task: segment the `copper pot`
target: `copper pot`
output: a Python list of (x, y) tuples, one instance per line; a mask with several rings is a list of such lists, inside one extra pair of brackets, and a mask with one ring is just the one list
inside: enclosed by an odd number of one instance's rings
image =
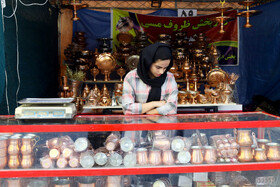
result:
[(51, 149), (49, 152), (49, 157), (54, 160), (58, 159), (60, 155), (60, 151), (57, 149)]
[(208, 164), (212, 164), (216, 163), (217, 157), (216, 148), (213, 146), (204, 146), (205, 153), (204, 154), (204, 162)]
[(191, 153), (191, 163), (194, 164), (202, 164), (203, 162), (202, 147), (198, 146), (192, 146), (191, 149), (192, 150)]
[(66, 168), (68, 164), (68, 162), (66, 158), (62, 156), (63, 157), (58, 158), (56, 162), (57, 167), (60, 168)]
[(19, 156), (17, 155), (9, 155), (9, 158), (8, 165), (10, 169), (17, 169), (19, 167), (20, 163)]
[(7, 148), (8, 142), (8, 137), (4, 136), (0, 136), (0, 149), (5, 148)]
[(257, 139), (257, 141), (258, 147), (264, 149), (266, 152), (267, 148), (267, 145), (266, 144), (270, 142), (268, 139)]
[(74, 150), (73, 149), (69, 147), (66, 147), (62, 149), (62, 156), (67, 159), (69, 159), (71, 156), (72, 155), (74, 154)]
[(54, 161), (48, 156), (50, 155), (47, 155), (41, 158), (40, 159), (40, 163), (42, 167), (46, 169), (53, 168), (54, 166)]
[(255, 148), (254, 160), (258, 162), (261, 162), (266, 160), (267, 158), (265, 150), (262, 148), (257, 148), (256, 150)]
[(148, 165), (148, 152), (146, 148), (138, 148), (137, 151), (137, 155), (136, 153), (137, 159), (137, 164), (142, 165)]
[(26, 169), (31, 168), (31, 167), (33, 163), (33, 159), (31, 154), (27, 155), (22, 155), (21, 166), (22, 168)]
[(171, 150), (163, 150), (162, 153), (162, 163), (165, 165), (171, 165), (175, 164), (175, 160), (174, 158), (173, 151)]
[(0, 157), (3, 157), (7, 155), (7, 147), (4, 147), (0, 148)]
[(20, 143), (20, 137), (16, 136), (11, 136), (9, 140), (8, 153), (11, 155), (15, 155), (19, 154), (19, 151), (20, 147), (19, 149)]
[(239, 152), (238, 156), (238, 160), (241, 162), (249, 162), (253, 160), (253, 155), (252, 151), (251, 146), (241, 146)]
[(32, 152), (32, 138), (29, 136), (24, 136), (22, 139), (22, 144), (20, 149), (22, 154), (31, 154)]
[(162, 161), (161, 150), (159, 150), (151, 149), (149, 152), (149, 164), (155, 166), (161, 165), (162, 163)]
[(61, 139), (57, 137), (50, 139), (46, 141), (46, 144), (49, 149), (51, 149), (56, 148), (56, 149), (61, 147), (62, 143)]
[(68, 162), (70, 167), (72, 168), (76, 168), (80, 166), (80, 162), (79, 155), (76, 153), (74, 153), (74, 154), (70, 156), (70, 158)]
[(271, 142), (272, 143), (267, 143), (266, 145), (268, 146), (267, 153), (267, 158), (271, 161), (276, 161), (280, 160), (280, 149), (279, 151), (280, 144)]
[(170, 144), (171, 144), (169, 139), (167, 137), (165, 138), (158, 138), (154, 139), (153, 144), (153, 148), (159, 149), (162, 150), (169, 150), (170, 148)]
[(7, 156), (2, 156), (4, 157), (0, 157), (0, 169), (4, 169), (6, 167), (7, 161)]

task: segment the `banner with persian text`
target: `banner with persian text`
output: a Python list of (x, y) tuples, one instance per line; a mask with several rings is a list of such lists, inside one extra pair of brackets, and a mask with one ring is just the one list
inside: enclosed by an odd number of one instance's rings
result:
[[(152, 43), (156, 41), (159, 34), (167, 34), (171, 35), (172, 39), (175, 39), (174, 34), (180, 32), (187, 33), (187, 37), (189, 38), (193, 37), (199, 33), (204, 33), (207, 39), (207, 43), (211, 44), (216, 46), (220, 53), (219, 62), (220, 65), (238, 65), (238, 32), (237, 19), (232, 19), (225, 21), (224, 26), (224, 33), (218, 33), (221, 28), (219, 23), (213, 20), (221, 14), (214, 14), (202, 16), (188, 17), (171, 17), (155, 16), (139, 14), (125, 11), (117, 9), (113, 9), (112, 14), (112, 24), (111, 26), (112, 30), (113, 46), (118, 45), (118, 42), (116, 38), (117, 34), (121, 31), (128, 32), (134, 36), (136, 36), (137, 31), (144, 31), (147, 35)], [(224, 12), (224, 16), (232, 17), (236, 17), (237, 10), (233, 10)]]

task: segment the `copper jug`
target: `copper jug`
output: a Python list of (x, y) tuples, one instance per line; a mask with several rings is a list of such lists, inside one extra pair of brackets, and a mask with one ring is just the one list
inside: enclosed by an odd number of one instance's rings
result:
[(27, 155), (22, 155), (21, 166), (21, 167), (25, 169), (30, 168), (31, 168), (31, 167), (33, 163), (33, 159), (31, 154)]
[(142, 165), (140, 166), (147, 165), (148, 165), (148, 152), (146, 148), (138, 148), (137, 151), (137, 155), (136, 153), (137, 159), (137, 164)]
[(20, 137), (16, 136), (11, 136), (9, 140), (8, 153), (11, 155), (15, 155), (19, 154), (19, 151), (20, 147), (19, 149), (20, 143)]
[(251, 146), (241, 146), (239, 152), (238, 156), (238, 160), (241, 162), (249, 162), (253, 160), (253, 155)]
[(161, 150), (159, 150), (151, 149), (149, 152), (149, 164), (155, 166), (161, 165), (162, 163)]
[(171, 150), (163, 150), (162, 153), (162, 161), (164, 165), (171, 165), (175, 164), (175, 160), (174, 158), (173, 151)]
[(27, 155), (32, 153), (32, 137), (28, 136), (24, 136), (22, 139), (22, 144), (20, 149), (22, 154), (26, 154)]
[(8, 165), (10, 169), (17, 169), (18, 168), (20, 164), (19, 157), (18, 155), (9, 155), (9, 158)]
[(237, 143), (241, 146), (251, 146), (253, 143), (252, 138), (250, 134), (251, 132), (251, 130), (238, 130), (237, 133)]

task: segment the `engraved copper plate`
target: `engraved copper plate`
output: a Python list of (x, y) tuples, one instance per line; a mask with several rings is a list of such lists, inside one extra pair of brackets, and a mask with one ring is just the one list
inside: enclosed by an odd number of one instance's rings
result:
[(103, 53), (99, 54), (96, 60), (96, 65), (101, 71), (105, 71), (106, 70), (110, 71), (114, 69), (116, 64), (115, 62), (115, 58), (110, 54), (112, 53)]
[(120, 32), (121, 33), (117, 34), (117, 39), (119, 42), (128, 44), (128, 43), (132, 42), (133, 38), (133, 37), (130, 33), (126, 33)]
[(131, 56), (130, 56), (127, 58), (126, 65), (129, 70), (133, 70), (133, 69), (137, 68), (138, 63), (139, 61), (139, 57), (140, 59), (139, 55), (133, 55)]
[(226, 72), (221, 69), (213, 69), (208, 73), (206, 78), (208, 83), (213, 85), (210, 86), (215, 86), (213, 87), (218, 86), (216, 85), (220, 82), (224, 82), (226, 80), (227, 76)]

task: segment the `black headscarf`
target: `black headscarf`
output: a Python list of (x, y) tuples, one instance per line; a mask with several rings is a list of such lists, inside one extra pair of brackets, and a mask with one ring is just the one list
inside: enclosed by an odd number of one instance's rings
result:
[[(161, 96), (161, 87), (165, 81), (167, 74), (167, 72), (173, 65), (172, 51), (170, 46), (166, 44), (162, 43), (155, 43), (153, 44), (148, 46), (142, 50), (137, 68), (137, 73), (141, 80), (146, 84), (150, 85), (151, 87), (147, 101), (147, 102), (154, 101), (159, 101)], [(166, 70), (161, 76), (153, 78), (154, 79), (150, 78), (149, 74), (151, 65), (158, 59), (163, 60), (169, 59), (171, 60), (169, 65)]]

